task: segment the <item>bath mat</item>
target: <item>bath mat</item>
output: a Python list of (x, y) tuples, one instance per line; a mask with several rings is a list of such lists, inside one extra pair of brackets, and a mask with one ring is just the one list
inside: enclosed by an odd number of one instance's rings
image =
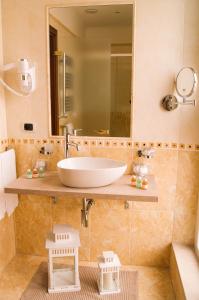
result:
[(120, 275), (121, 293), (117, 294), (108, 295), (104, 295), (100, 296), (98, 293), (97, 285), (96, 281), (98, 276), (98, 269), (91, 267), (79, 267), (80, 278), (81, 286), (81, 291), (76, 292), (58, 293), (48, 294), (47, 289), (48, 282), (47, 267), (47, 263), (42, 263), (39, 267), (28, 286), (22, 295), (21, 300), (90, 300), (94, 299), (113, 300), (138, 300), (138, 275), (136, 271), (121, 271)]

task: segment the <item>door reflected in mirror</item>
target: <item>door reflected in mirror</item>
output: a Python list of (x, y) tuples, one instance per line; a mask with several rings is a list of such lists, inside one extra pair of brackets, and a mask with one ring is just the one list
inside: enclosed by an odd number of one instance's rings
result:
[(81, 128), (81, 135), (94, 136), (130, 137), (131, 125), (132, 66), (132, 43), (133, 5), (105, 5), (107, 6), (49, 8), (49, 40), (50, 56), (49, 60), (50, 66), (51, 122), (51, 131), (52, 135), (64, 135), (68, 123), (76, 129)]

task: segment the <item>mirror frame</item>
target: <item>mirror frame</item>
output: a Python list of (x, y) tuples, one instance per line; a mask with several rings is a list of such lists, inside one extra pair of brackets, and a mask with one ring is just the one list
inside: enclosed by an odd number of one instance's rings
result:
[(49, 55), (50, 57), (49, 48), (49, 12), (51, 8), (61, 8), (81, 6), (83, 7), (90, 6), (101, 6), (120, 5), (131, 4), (133, 9), (132, 16), (133, 14), (132, 27), (132, 65), (131, 88), (131, 108), (130, 137), (117, 137), (85, 136), (78, 135), (77, 137), (80, 139), (84, 139), (87, 138), (91, 139), (111, 140), (109, 139), (115, 140), (119, 139), (128, 140), (132, 141), (133, 137), (133, 104), (135, 92), (135, 82), (134, 78), (135, 78), (134, 70), (135, 62), (135, 23), (136, 9), (135, 0), (123, 0), (125, 1), (117, 0), (102, 0), (104, 1), (96, 0), (85, 1), (82, 4), (81, 1), (75, 0), (65, 0), (66, 3), (59, 3), (48, 5), (46, 5), (46, 38), (47, 70), (47, 81), (48, 113), (48, 124), (49, 138), (65, 138), (62, 136), (52, 135), (51, 120), (51, 110), (50, 77), (50, 70)]

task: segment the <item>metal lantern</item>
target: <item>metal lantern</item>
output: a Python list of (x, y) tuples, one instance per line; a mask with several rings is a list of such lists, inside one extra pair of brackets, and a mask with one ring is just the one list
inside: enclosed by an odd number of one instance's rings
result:
[[(68, 225), (61, 225), (57, 224), (53, 226), (53, 231), (50, 235), (46, 242), (46, 247), (48, 250), (48, 293), (76, 291), (81, 290), (79, 278), (78, 263), (78, 249), (80, 245), (79, 232)], [(74, 267), (58, 268), (53, 264), (53, 260), (57, 258), (63, 258), (65, 257), (74, 257)]]
[(104, 251), (100, 257), (99, 258), (98, 266), (100, 271), (98, 280), (98, 284), (99, 294), (101, 295), (118, 293), (121, 291), (120, 288), (120, 279), (119, 275), (121, 264), (117, 254), (111, 251)]

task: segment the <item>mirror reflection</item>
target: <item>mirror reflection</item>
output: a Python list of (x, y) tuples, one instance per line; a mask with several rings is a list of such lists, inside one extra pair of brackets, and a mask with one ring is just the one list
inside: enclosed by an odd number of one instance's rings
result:
[(176, 89), (179, 96), (184, 97), (184, 98), (192, 96), (197, 86), (197, 75), (194, 69), (190, 67), (186, 67), (182, 69), (181, 69), (177, 76), (176, 81)]
[(77, 129), (82, 129), (79, 135), (95, 136), (130, 137), (131, 98), (132, 66), (132, 15), (133, 9), (132, 5), (107, 5), (105, 6), (52, 8), (49, 11), (49, 37), (50, 59), (50, 81), (51, 103), (51, 129), (52, 135), (64, 135), (67, 126)]

